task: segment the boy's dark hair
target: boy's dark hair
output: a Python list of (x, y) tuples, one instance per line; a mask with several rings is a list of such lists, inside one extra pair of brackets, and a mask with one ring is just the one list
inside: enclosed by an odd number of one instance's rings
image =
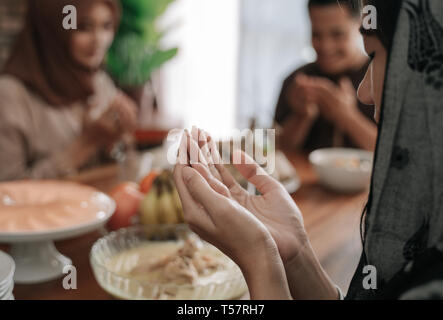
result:
[(350, 13), (352, 17), (356, 18), (360, 18), (361, 14), (360, 8), (358, 6), (354, 6), (348, 1), (350, 0), (309, 0), (308, 3), (308, 8), (315, 7), (329, 6), (336, 5), (334, 6), (340, 5), (340, 6), (348, 8)]

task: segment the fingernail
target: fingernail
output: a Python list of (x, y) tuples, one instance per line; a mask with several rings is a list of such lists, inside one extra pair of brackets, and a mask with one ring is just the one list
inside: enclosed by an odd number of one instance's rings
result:
[(188, 183), (191, 179), (193, 175), (193, 169), (189, 167), (185, 167), (184, 169), (183, 167), (183, 173), (182, 171), (184, 181), (186, 182), (184, 183)]

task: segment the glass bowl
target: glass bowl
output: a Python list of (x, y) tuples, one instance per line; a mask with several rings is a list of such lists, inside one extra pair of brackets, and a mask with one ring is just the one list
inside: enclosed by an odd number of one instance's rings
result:
[(145, 245), (155, 243), (183, 242), (189, 237), (198, 237), (185, 225), (165, 225), (152, 227), (138, 226), (122, 229), (111, 233), (97, 240), (90, 251), (90, 260), (94, 275), (100, 286), (111, 295), (119, 299), (138, 300), (225, 300), (239, 298), (248, 290), (241, 271), (235, 263), (211, 245), (197, 238), (206, 249), (211, 251), (223, 258), (226, 263), (222, 276), (195, 284), (186, 284), (166, 283), (138, 278), (131, 276), (129, 270), (133, 267), (136, 259), (130, 250), (141, 248)]

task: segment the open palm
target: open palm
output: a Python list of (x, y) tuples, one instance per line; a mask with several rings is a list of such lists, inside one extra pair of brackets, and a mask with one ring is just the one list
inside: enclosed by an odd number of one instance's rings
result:
[(191, 161), (191, 165), (203, 176), (214, 190), (234, 200), (253, 214), (267, 227), (278, 247), (283, 262), (290, 260), (308, 243), (301, 212), (290, 196), (281, 184), (269, 175), (250, 157), (242, 151), (234, 151), (234, 159), (241, 159), (240, 163), (234, 165), (245, 178), (257, 188), (261, 195), (253, 195), (247, 192), (233, 177), (229, 171), (223, 165), (215, 143), (206, 133), (193, 129), (192, 136), (193, 143), (200, 149), (199, 156), (199, 161)]

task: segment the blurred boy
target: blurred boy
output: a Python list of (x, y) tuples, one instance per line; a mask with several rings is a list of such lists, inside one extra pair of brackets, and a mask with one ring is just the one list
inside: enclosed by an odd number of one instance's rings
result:
[(363, 52), (359, 43), (360, 12), (356, 9), (350, 7), (346, 0), (309, 0), (308, 6), (312, 27), (312, 44), (317, 54), (317, 60), (313, 63), (304, 66), (292, 73), (284, 82), (276, 110), (275, 121), (281, 128), (279, 143), (283, 148), (299, 148), (309, 150), (327, 147), (351, 147), (371, 150), (375, 148), (377, 129), (373, 119), (373, 108), (359, 103), (356, 97), (356, 89), (363, 78), (368, 66), (368, 58)]

